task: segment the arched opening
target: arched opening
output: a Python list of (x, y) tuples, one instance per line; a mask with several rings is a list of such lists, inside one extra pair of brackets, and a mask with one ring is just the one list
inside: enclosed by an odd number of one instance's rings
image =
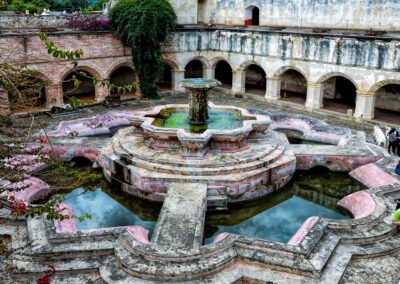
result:
[(391, 123), (400, 124), (400, 84), (388, 84), (383, 86), (377, 90), (375, 94), (376, 98), (375, 97), (375, 102), (374, 119), (378, 120)]
[(328, 79), (323, 82), (324, 87), (323, 100), (323, 108), (334, 111), (344, 113), (348, 113), (350, 108), (354, 114), (354, 110), (356, 101), (356, 93), (357, 89), (353, 82), (346, 78), (342, 76), (335, 76)]
[(307, 93), (307, 81), (305, 77), (299, 72), (293, 69), (289, 69), (281, 75), (281, 99), (287, 101), (300, 104), (305, 104)]
[(247, 25), (259, 25), (260, 11), (261, 10), (257, 7), (253, 5), (250, 6), (245, 9), (245, 19), (244, 24)]
[(185, 70), (185, 78), (203, 78), (203, 73), (204, 75), (203, 68), (203, 63), (199, 60), (196, 59), (191, 61), (186, 65)]
[[(64, 103), (71, 103), (72, 98), (75, 98), (84, 103), (91, 103), (95, 101), (95, 86), (92, 78), (95, 76), (86, 71), (78, 70), (69, 73), (64, 79), (62, 83), (62, 87)], [(73, 75), (79, 82), (78, 86), (75, 85), (75, 80), (73, 80)]]
[(266, 91), (266, 74), (264, 70), (259, 66), (254, 64), (251, 64), (246, 68), (245, 73), (245, 92), (247, 93), (251, 93), (259, 95), (264, 96)]
[(220, 60), (215, 66), (215, 79), (219, 80), (222, 84), (223, 89), (224, 88), (231, 89), (232, 87), (232, 69), (228, 62), (224, 61), (226, 60)]
[(29, 110), (37, 110), (45, 107), (47, 102), (46, 99), (46, 91), (44, 86), (38, 91), (33, 93), (27, 92), (28, 93), (21, 92), (23, 96), (10, 92), (7, 93), (8, 97), (8, 100), (11, 112), (15, 113), (22, 112)]
[(172, 89), (172, 75), (173, 69), (169, 64), (164, 62), (162, 72), (157, 80), (157, 84), (159, 87), (161, 92), (166, 91), (171, 91)]
[[(121, 66), (116, 69), (111, 73), (110, 78), (110, 83), (118, 87), (119, 86), (126, 86), (126, 85), (134, 83), (136, 80), (136, 74), (134, 70), (130, 67), (126, 66)], [(112, 90), (111, 94), (120, 94), (121, 96), (130, 97), (135, 95), (135, 89), (134, 89), (130, 92), (126, 92), (125, 94), (121, 93), (117, 93), (119, 92), (116, 90)]]

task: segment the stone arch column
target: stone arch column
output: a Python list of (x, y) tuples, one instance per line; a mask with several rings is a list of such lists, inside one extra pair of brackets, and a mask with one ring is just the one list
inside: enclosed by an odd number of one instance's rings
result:
[(313, 83), (309, 82), (307, 85), (307, 95), (306, 99), (305, 108), (308, 110), (318, 109), (323, 107), (323, 95), (324, 85), (321, 83)]
[(46, 95), (46, 105), (47, 107), (51, 107), (55, 105), (63, 104), (63, 97), (62, 86), (61, 86), (58, 84), (52, 84), (50, 85), (45, 87)]
[(239, 70), (233, 71), (232, 78), (232, 95), (242, 94), (245, 93), (245, 71), (240, 69)]
[(106, 88), (108, 87), (100, 86), (96, 84), (95, 87), (95, 100), (96, 102), (100, 102), (104, 101), (105, 97), (109, 95), (110, 95), (110, 91)]
[(172, 89), (175, 91), (184, 91), (184, 88), (180, 86), (180, 82), (184, 79), (185, 75), (185, 70), (183, 69), (174, 69), (172, 72)]
[(362, 118), (366, 120), (368, 120), (374, 118), (375, 99), (376, 99), (375, 95), (370, 94), (366, 93), (357, 92), (356, 103), (354, 115), (354, 117), (358, 118)]
[(281, 78), (279, 77), (273, 76), (275, 77), (270, 77), (266, 76), (267, 80), (266, 92), (265, 99), (269, 101), (275, 101), (279, 99), (280, 98)]
[(0, 116), (7, 116), (11, 114), (10, 104), (9, 103), (8, 94), (4, 89), (0, 88)]
[(208, 79), (214, 79), (215, 75), (215, 66), (206, 66), (205, 69), (205, 78)]

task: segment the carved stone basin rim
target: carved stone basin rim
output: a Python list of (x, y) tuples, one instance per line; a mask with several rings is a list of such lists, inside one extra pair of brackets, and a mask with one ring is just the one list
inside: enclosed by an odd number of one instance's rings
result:
[(240, 111), (243, 117), (251, 117), (255, 120), (243, 120), (243, 126), (238, 128), (226, 130), (212, 129), (208, 129), (202, 133), (191, 133), (186, 131), (182, 128), (169, 128), (159, 127), (152, 125), (155, 118), (149, 116), (155, 116), (159, 114), (161, 110), (168, 108), (188, 108), (188, 104), (175, 104), (161, 105), (142, 111), (137, 112), (130, 120), (131, 124), (136, 127), (141, 127), (144, 131), (153, 133), (160, 136), (176, 136), (181, 141), (208, 141), (213, 136), (221, 136), (225, 137), (229, 136), (236, 137), (234, 136), (247, 135), (252, 131), (263, 132), (268, 128), (272, 121), (268, 116), (255, 114), (250, 114), (246, 109), (234, 106), (222, 106), (216, 105), (209, 101), (209, 107), (214, 108), (236, 110)]

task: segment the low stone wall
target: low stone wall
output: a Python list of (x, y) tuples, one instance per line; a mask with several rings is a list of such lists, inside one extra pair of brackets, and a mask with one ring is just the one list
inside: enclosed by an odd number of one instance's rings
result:
[[(67, 15), (51, 16), (52, 15), (45, 16), (23, 15), (0, 15), (0, 29), (20, 29), (25, 28), (23, 29), (30, 28), (60, 28), (67, 27), (70, 19), (76, 15), (68, 14)], [(92, 18), (104, 18), (107, 16), (101, 15), (89, 15), (83, 17)]]

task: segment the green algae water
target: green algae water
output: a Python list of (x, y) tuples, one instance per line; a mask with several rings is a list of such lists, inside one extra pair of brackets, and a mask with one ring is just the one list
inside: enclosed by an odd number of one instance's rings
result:
[[(182, 128), (186, 131), (192, 133), (202, 133), (208, 129), (229, 130), (242, 127), (244, 118), (242, 116), (241, 112), (237, 110), (210, 108), (208, 112), (209, 117), (206, 125), (194, 125), (190, 124), (188, 119), (189, 111), (187, 108), (167, 108), (162, 110), (155, 118), (152, 125), (159, 127), (168, 128)], [(251, 117), (247, 118), (245, 119), (251, 119)]]

